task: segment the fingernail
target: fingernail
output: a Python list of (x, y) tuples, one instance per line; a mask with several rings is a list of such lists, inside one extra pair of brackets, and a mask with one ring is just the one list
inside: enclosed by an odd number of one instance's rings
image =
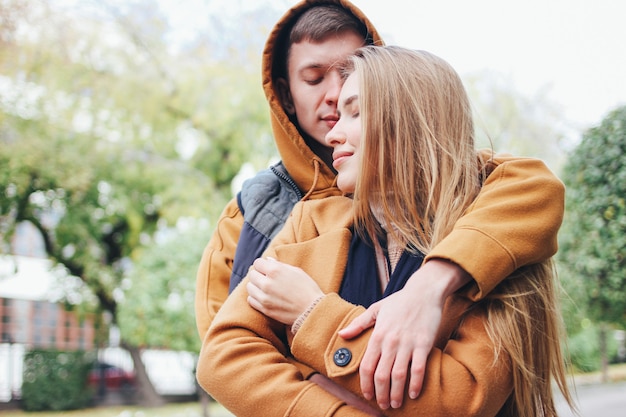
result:
[(409, 393), (409, 397), (412, 399), (416, 399), (418, 397), (418, 393), (414, 391), (412, 391)]
[(391, 407), (395, 409), (398, 408), (400, 408), (401, 404), (400, 402), (396, 401), (392, 401), (391, 403)]

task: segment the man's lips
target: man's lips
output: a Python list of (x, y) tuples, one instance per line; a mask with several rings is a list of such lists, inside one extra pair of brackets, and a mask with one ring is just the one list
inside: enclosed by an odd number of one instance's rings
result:
[(333, 115), (329, 116), (327, 116), (322, 118), (322, 119), (327, 125), (331, 130), (334, 127), (338, 120), (338, 117)]

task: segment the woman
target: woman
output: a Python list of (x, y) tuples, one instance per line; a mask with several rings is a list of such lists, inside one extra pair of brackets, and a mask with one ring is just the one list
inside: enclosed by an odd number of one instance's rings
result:
[[(470, 207), (482, 183), (477, 176), (471, 110), (460, 78), (448, 64), (431, 54), (394, 47), (367, 47), (360, 49), (347, 66), (348, 77), (340, 94), (340, 119), (325, 139), (332, 148), (338, 187), (350, 197), (336, 197), (297, 204), (287, 224), (266, 252), (267, 259), (257, 259), (245, 285), (240, 285), (219, 312), (205, 340), (198, 365), (198, 381), (215, 398), (238, 416), (318, 416), (365, 415), (301, 376), (293, 360), (309, 366), (355, 394), (360, 394), (359, 366), (370, 332), (346, 341), (336, 333), (371, 304), (400, 289), (412, 273), (420, 267), (424, 255), (451, 231), (456, 220)], [(550, 261), (518, 269), (481, 302), (473, 303), (460, 293), (447, 298), (438, 335), (426, 366), (424, 384), (418, 398), (404, 401), (385, 411), (386, 415), (538, 416), (556, 414), (550, 384), (555, 381), (570, 404), (561, 350), (556, 281)]]

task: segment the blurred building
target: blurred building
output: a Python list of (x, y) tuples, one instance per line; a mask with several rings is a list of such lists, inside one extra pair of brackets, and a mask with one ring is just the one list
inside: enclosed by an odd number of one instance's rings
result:
[(24, 352), (30, 349), (54, 349), (66, 351), (82, 350), (87, 351), (95, 349), (95, 337), (94, 316), (87, 314), (82, 314), (68, 309), (61, 296), (67, 289), (67, 274), (53, 266), (52, 262), (46, 259), (42, 240), (36, 229), (30, 223), (21, 223), (16, 229), (11, 248), (12, 255), (4, 254), (0, 256), (0, 402), (6, 402), (19, 397), (21, 390), (22, 364)]
[(5, 343), (19, 343), (31, 348), (55, 349), (68, 351), (79, 350), (90, 350), (94, 348), (94, 338), (95, 334), (92, 316), (80, 317), (73, 311), (67, 311), (64, 305), (45, 301), (0, 297), (0, 342)]
[[(95, 342), (96, 336), (95, 317), (68, 310), (64, 301), (71, 297), (81, 297), (82, 281), (67, 274), (63, 269), (54, 267), (53, 263), (47, 259), (43, 241), (38, 231), (30, 223), (22, 223), (17, 227), (10, 249), (11, 255), (0, 253), (0, 404), (21, 398), (23, 359), (25, 352), (33, 348), (54, 349), (69, 351), (76, 350), (93, 351), (97, 353), (97, 360), (129, 372), (135, 370), (129, 352), (119, 346), (119, 329), (110, 325), (108, 346), (97, 346)], [(140, 353), (149, 377), (158, 393), (165, 396), (187, 396), (196, 394), (196, 384), (194, 374), (196, 355), (189, 352), (145, 349)]]

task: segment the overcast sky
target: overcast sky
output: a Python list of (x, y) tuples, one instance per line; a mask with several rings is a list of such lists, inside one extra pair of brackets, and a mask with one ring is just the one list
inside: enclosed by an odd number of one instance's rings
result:
[[(461, 75), (485, 69), (501, 73), (512, 81), (516, 90), (531, 98), (539, 91), (548, 90), (548, 98), (562, 106), (565, 120), (581, 129), (598, 124), (608, 111), (626, 102), (626, 0), (526, 0), (522, 1), (488, 0), (353, 0), (354, 4), (365, 12), (378, 29), (387, 43), (428, 50), (439, 55), (451, 63)], [(211, 6), (229, 18), (239, 11), (256, 7), (263, 0), (158, 0), (164, 4), (169, 4), (170, 16), (181, 23), (185, 30), (193, 30), (193, 21), (204, 22), (201, 10)], [(264, 4), (271, 4), (277, 8), (277, 18), (297, 0), (266, 0)]]
[(534, 0), (514, 1), (492, 0), (383, 0), (355, 0), (355, 4), (371, 18), (387, 42), (431, 51), (446, 59), (461, 73), (484, 69), (494, 70), (510, 77), (519, 91), (530, 96), (537, 91), (547, 87), (553, 100), (562, 105), (567, 119), (584, 125), (596, 125), (611, 109), (626, 103), (626, 2), (618, 0)]

